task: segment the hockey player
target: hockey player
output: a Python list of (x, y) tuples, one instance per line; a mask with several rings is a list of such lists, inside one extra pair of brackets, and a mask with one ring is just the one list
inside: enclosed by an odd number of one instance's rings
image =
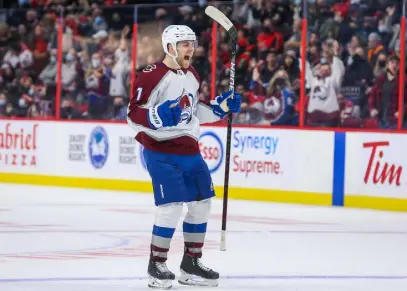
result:
[(199, 76), (190, 64), (197, 42), (196, 35), (189, 27), (181, 25), (171, 25), (164, 30), (162, 37), (163, 48), (166, 55), (163, 61), (146, 67), (136, 79), (133, 96), (128, 109), (128, 125), (137, 132), (136, 140), (144, 146), (143, 153), (153, 186), (155, 204), (157, 208), (152, 234), (151, 250), (148, 268), (149, 280), (148, 287), (166, 289), (170, 289), (175, 276), (166, 266), (167, 255), (173, 235), (183, 209), (183, 204), (187, 203), (188, 211), (183, 222), (183, 231), (185, 246), (180, 271), (179, 283), (189, 285), (217, 286), (219, 274), (201, 263), (202, 252), (211, 204), (211, 199), (215, 194), (209, 170), (200, 153), (198, 142), (200, 131), (200, 124), (219, 121), (225, 117), (229, 110), (233, 113), (240, 112), (241, 98), (237, 93), (225, 92), (207, 105), (199, 101)]

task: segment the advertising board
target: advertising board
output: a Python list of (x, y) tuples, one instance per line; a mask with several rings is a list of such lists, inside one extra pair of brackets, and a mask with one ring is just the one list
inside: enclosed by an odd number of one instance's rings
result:
[(407, 199), (407, 161), (405, 154), (407, 143), (407, 136), (402, 134), (364, 133), (347, 133), (346, 142), (346, 152), (345, 191), (346, 195), (363, 196), (369, 196), (389, 198), (400, 198)]
[[(407, 160), (403, 158), (407, 142), (407, 137), (401, 134), (371, 133), (352, 132), (342, 133), (343, 139), (336, 138), (339, 133), (328, 131), (317, 131), (264, 128), (234, 127), (232, 131), (230, 165), (230, 197), (259, 200), (296, 202), (326, 205), (336, 200), (338, 205), (402, 210), (407, 209)], [(0, 181), (37, 184), (151, 192), (150, 178), (142, 153), (143, 148), (134, 138), (134, 132), (125, 124), (94, 123), (42, 121), (0, 120)], [(202, 126), (199, 142), (200, 151), (210, 170), (217, 193), (221, 195), (224, 182), (226, 151), (226, 127)]]
[[(333, 132), (305, 131), (304, 132), (288, 130), (259, 128), (234, 128), (232, 132), (230, 170), (230, 181), (232, 186), (263, 189), (275, 189), (291, 191), (302, 191), (322, 193), (328, 193), (332, 191), (333, 155)], [(201, 152), (210, 169), (215, 185), (223, 185), (226, 144), (226, 132), (225, 128), (209, 127), (204, 127), (201, 134), (200, 145)]]
[(144, 180), (148, 178), (148, 174), (143, 169), (140, 153), (140, 145), (135, 141), (133, 131), (123, 124), (99, 124), (87, 123), (83, 124), (79, 123), (63, 123), (58, 125), (60, 130), (60, 145), (58, 148), (58, 174), (64, 176), (76, 176), (94, 178), (133, 180)]
[(55, 164), (53, 159), (58, 145), (58, 141), (55, 137), (55, 127), (49, 123), (21, 121), (0, 121), (0, 171), (14, 173), (30, 173), (35, 174), (39, 173), (50, 174), (55, 171)]

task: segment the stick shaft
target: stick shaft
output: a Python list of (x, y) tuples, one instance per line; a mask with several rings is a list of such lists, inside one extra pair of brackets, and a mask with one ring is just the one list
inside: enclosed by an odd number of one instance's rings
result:
[[(224, 190), (223, 203), (222, 223), (221, 246), (221, 250), (226, 251), (226, 231), (227, 221), (228, 199), (229, 182), (230, 166), (231, 144), (232, 124), (233, 115), (230, 111), (228, 115), (227, 126), (226, 151), (225, 164)], [(235, 46), (232, 49), (232, 56), (230, 78), (230, 89), (233, 93), (234, 90), (235, 64)]]

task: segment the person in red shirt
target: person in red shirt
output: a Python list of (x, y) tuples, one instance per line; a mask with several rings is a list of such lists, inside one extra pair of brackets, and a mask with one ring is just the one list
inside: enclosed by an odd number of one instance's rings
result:
[[(398, 56), (393, 55), (388, 58), (386, 66), (386, 72), (377, 78), (370, 93), (369, 101), (371, 118), (377, 119), (381, 128), (396, 128), (399, 115), (398, 107), (399, 89), (399, 71), (400, 61)], [(407, 106), (406, 97), (407, 88), (405, 88), (404, 105), (405, 107)], [(406, 108), (404, 108), (404, 112), (407, 112)], [(403, 83), (407, 84), (407, 82)]]
[(257, 39), (258, 49), (261, 52), (272, 50), (277, 52), (281, 52), (283, 50), (284, 44), (284, 39), (282, 33), (277, 31), (274, 26), (273, 27), (272, 21), (269, 17), (264, 20), (262, 32), (258, 35)]

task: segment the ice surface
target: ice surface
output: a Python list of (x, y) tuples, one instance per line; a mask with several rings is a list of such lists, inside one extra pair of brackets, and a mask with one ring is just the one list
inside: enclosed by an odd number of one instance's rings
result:
[[(209, 224), (203, 260), (206, 265), (220, 272), (221, 276), (219, 288), (205, 288), (205, 290), (217, 290), (340, 291), (347, 290), (352, 291), (407, 290), (407, 214), (365, 210), (237, 201), (230, 201), (226, 252), (219, 251), (222, 200), (215, 200)], [(18, 186), (0, 184), (0, 291), (116, 291), (147, 290), (147, 266), (152, 225), (155, 211), (151, 194), (83, 190), (63, 188)], [(168, 267), (177, 274), (183, 250), (181, 219), (170, 249)], [(178, 285), (175, 280), (173, 290), (186, 290), (192, 287)]]

